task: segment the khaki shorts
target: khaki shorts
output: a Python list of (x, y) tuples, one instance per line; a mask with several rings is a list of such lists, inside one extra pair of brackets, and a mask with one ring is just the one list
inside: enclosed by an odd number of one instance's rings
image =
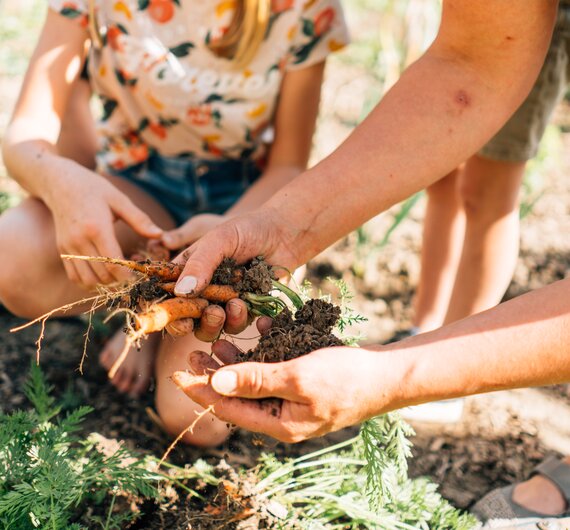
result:
[(505, 125), (479, 152), (480, 156), (496, 160), (511, 162), (521, 162), (526, 161), (536, 156), (540, 141), (556, 106), (564, 96), (570, 82), (570, 2), (564, 0), (559, 7), (557, 20), (552, 39), (545, 61), (538, 78), (528, 97)]

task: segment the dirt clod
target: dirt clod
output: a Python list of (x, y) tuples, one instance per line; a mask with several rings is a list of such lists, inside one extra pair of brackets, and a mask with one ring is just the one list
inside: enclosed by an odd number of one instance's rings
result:
[(323, 300), (314, 299), (308, 302), (293, 316), (290, 310), (285, 309), (274, 319), (273, 324), (269, 331), (261, 337), (257, 346), (253, 349), (239, 355), (238, 362), (280, 362), (294, 359), (319, 349), (326, 347), (343, 345), (343, 341), (330, 332), (340, 317), (340, 308)]

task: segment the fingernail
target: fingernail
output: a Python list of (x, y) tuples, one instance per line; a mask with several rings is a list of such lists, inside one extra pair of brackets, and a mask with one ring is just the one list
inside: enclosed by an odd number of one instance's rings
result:
[(228, 305), (228, 311), (231, 316), (236, 318), (240, 316), (241, 316), (243, 308), (241, 304), (236, 302), (229, 302)]
[(221, 394), (226, 395), (234, 393), (236, 391), (238, 383), (238, 376), (236, 372), (229, 370), (223, 370), (215, 373), (212, 377), (212, 385), (215, 391)]
[(192, 276), (186, 276), (179, 280), (175, 287), (175, 294), (180, 295), (185, 295), (193, 293), (197, 285), (197, 279)]
[(174, 373), (173, 373), (171, 377), (173, 382), (179, 386), (186, 386), (190, 384), (193, 380), (192, 375), (187, 372), (183, 371), (178, 371)]
[(214, 325), (218, 325), (222, 323), (223, 319), (223, 317), (218, 315), (212, 314), (207, 314), (206, 317), (206, 322), (209, 324)]
[(172, 245), (174, 242), (174, 237), (167, 233), (162, 236), (162, 241), (167, 245)]

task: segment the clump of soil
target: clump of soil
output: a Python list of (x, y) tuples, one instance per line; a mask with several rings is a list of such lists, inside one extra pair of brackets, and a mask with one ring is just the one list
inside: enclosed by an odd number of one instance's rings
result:
[(144, 281), (133, 285), (128, 294), (121, 298), (110, 301), (109, 308), (111, 309), (116, 306), (125, 307), (133, 311), (136, 310), (141, 302), (152, 302), (169, 295), (162, 286), (159, 278), (151, 277)]
[(265, 262), (262, 257), (256, 257), (248, 263), (242, 266), (238, 265), (234, 259), (229, 258), (225, 258), (215, 271), (212, 280), (212, 284), (225, 285), (230, 285), (240, 292), (246, 292), (261, 295), (267, 295), (272, 289), (272, 281), (276, 279), (275, 275), (270, 265)]
[(340, 316), (340, 308), (328, 302), (318, 299), (312, 299), (293, 315), (289, 309), (283, 310), (274, 320), (272, 326), (261, 338), (257, 346), (253, 349), (238, 355), (237, 362), (279, 362), (294, 359), (307, 354), (320, 348), (343, 345), (343, 341), (333, 334), (332, 330)]

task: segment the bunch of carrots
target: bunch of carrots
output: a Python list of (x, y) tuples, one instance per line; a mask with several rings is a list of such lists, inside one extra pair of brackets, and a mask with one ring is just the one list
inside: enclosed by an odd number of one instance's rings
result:
[[(126, 298), (124, 288), (110, 299), (110, 306), (117, 309), (114, 313), (124, 311), (131, 316), (127, 326), (127, 339), (124, 349), (108, 373), (112, 379), (126, 357), (131, 346), (149, 334), (162, 331), (170, 324), (183, 319), (199, 319), (210, 303), (224, 304), (233, 299), (240, 298), (247, 303), (250, 314), (254, 316), (264, 315), (274, 317), (282, 311), (286, 306), (282, 299), (266, 293), (239, 292), (235, 287), (239, 285), (244, 273), (244, 267), (236, 267), (230, 281), (231, 285), (210, 284), (195, 298), (179, 297), (174, 294), (174, 287), (183, 270), (183, 266), (171, 262), (146, 259), (142, 260), (124, 260), (102, 257), (62, 255), (62, 259), (73, 259), (98, 262), (126, 267), (141, 277), (133, 282)], [(272, 288), (285, 293), (297, 308), (302, 307), (303, 302), (295, 292), (277, 281), (272, 277), (270, 284)], [(149, 287), (148, 292), (153, 293), (154, 299), (141, 298), (140, 293), (145, 291), (145, 283)]]

